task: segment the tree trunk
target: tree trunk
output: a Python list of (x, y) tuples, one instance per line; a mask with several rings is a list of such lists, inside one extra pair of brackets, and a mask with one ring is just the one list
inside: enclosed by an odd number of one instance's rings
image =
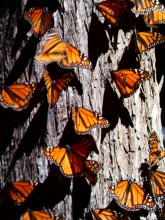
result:
[[(106, 23), (100, 12), (99, 13), (94, 5), (100, 1), (71, 0), (67, 1), (63, 0), (58, 2), (64, 10), (58, 10), (53, 14), (55, 23), (54, 27), (58, 29), (63, 39), (69, 42), (89, 57), (93, 65), (93, 69), (74, 68), (75, 77), (66, 90), (62, 92), (56, 105), (52, 109), (48, 106), (45, 93), (42, 89), (43, 66), (34, 61), (33, 57), (43, 45), (30, 31), (26, 34), (29, 24), (23, 17), (26, 2), (14, 1), (2, 1), (1, 10), (1, 23), (0, 27), (1, 37), (1, 81), (10, 84), (17, 82), (37, 82), (39, 86), (27, 109), (17, 112), (9, 108), (0, 107), (1, 123), (1, 158), (0, 162), (1, 184), (2, 189), (7, 181), (11, 182), (20, 180), (29, 181), (37, 181), (42, 183), (40, 192), (14, 211), (18, 218), (28, 208), (41, 210), (43, 206), (52, 209), (56, 207), (66, 220), (73, 219), (85, 219), (85, 213), (91, 208), (104, 208), (108, 206), (111, 199), (107, 188), (116, 180), (133, 178), (140, 183), (140, 175), (138, 170), (142, 162), (149, 157), (149, 135), (155, 129), (160, 142), (159, 146), (162, 146), (161, 115), (159, 96), (162, 85), (162, 81), (158, 84), (156, 79), (155, 58), (155, 48), (138, 55), (135, 51), (135, 45), (133, 27), (128, 17), (125, 25), (112, 27)], [(97, 153), (93, 152), (89, 158), (99, 161), (102, 167), (98, 173), (98, 178), (95, 186), (88, 185), (84, 177), (71, 179), (63, 176), (58, 167), (49, 163), (42, 155), (42, 149), (49, 146), (58, 146), (62, 138), (65, 138), (63, 134), (68, 127), (72, 131), (71, 108), (75, 104), (100, 113), (110, 122), (110, 127), (105, 129), (94, 129), (91, 133), (97, 145)], [(143, 83), (138, 91), (131, 97), (121, 100), (119, 92), (111, 77), (111, 70), (139, 68), (150, 72), (151, 78)], [(55, 74), (62, 70), (52, 62), (50, 69)], [(67, 138), (74, 139), (76, 135), (70, 132)], [(17, 218), (12, 215), (13, 219)]]

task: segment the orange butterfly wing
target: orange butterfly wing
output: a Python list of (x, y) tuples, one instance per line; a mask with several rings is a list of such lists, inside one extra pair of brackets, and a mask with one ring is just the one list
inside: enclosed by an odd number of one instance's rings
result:
[(162, 151), (158, 150), (158, 140), (156, 132), (152, 132), (152, 133), (150, 137), (150, 143), (151, 147), (149, 157), (149, 161), (151, 165), (152, 166), (156, 165), (159, 161), (165, 157), (165, 150)]
[(88, 179), (91, 184), (95, 184), (97, 179), (97, 173), (99, 170), (101, 166), (100, 163), (94, 160), (86, 160), (85, 163), (85, 167), (83, 171), (84, 176)]
[(148, 197), (144, 197), (145, 195), (144, 191), (139, 185), (134, 182), (130, 182), (129, 180), (123, 180), (119, 182), (118, 181), (117, 185), (113, 185), (109, 188), (110, 196), (115, 199), (119, 206), (129, 211), (136, 211), (142, 208), (149, 210), (153, 210), (155, 209), (155, 205), (151, 197), (147, 196)]
[(165, 36), (159, 33), (155, 32), (154, 33), (148, 32), (137, 32), (137, 46), (139, 51), (142, 52), (149, 50), (149, 49), (154, 47), (158, 44), (163, 43), (165, 42)]
[(9, 107), (13, 108), (15, 110), (20, 110), (26, 107), (29, 103), (29, 99), (31, 98), (32, 94), (34, 91), (36, 87), (36, 84), (23, 84), (19, 83), (21, 84), (15, 84), (8, 86), (3, 86), (0, 90), (0, 104), (4, 107), (6, 108)]
[(59, 95), (68, 84), (71, 80), (73, 78), (73, 74), (71, 73), (67, 73), (65, 74), (61, 77), (54, 81), (52, 81), (50, 76), (48, 72), (48, 71), (45, 70), (44, 73), (44, 77), (45, 83), (47, 90), (47, 96), (48, 102), (50, 105), (51, 106), (55, 105), (57, 103), (59, 96)]
[(43, 150), (43, 155), (45, 156), (52, 162), (59, 166), (61, 171), (65, 176), (69, 177), (73, 177), (73, 176), (78, 174), (81, 173), (85, 165), (85, 160), (89, 154), (92, 146), (93, 145), (93, 141), (91, 140), (82, 140), (84, 141), (75, 144), (70, 147), (68, 146), (65, 147), (67, 148), (61, 147), (50, 147), (46, 149)]
[(67, 44), (67, 47), (65, 51), (66, 55), (67, 56), (58, 63), (62, 68), (71, 68), (76, 67), (91, 68), (92, 65), (90, 60), (80, 51), (76, 49), (73, 45), (69, 44)]
[(107, 20), (110, 24), (117, 24), (119, 21), (124, 11), (130, 9), (134, 6), (133, 2), (129, 1), (123, 1), (123, 2), (111, 0), (112, 1), (103, 1), (96, 5), (97, 8)]
[(39, 35), (44, 35), (46, 31), (54, 26), (54, 20), (51, 14), (48, 10), (47, 8), (31, 8), (31, 9), (25, 12), (25, 18), (29, 21), (32, 26), (32, 31), (33, 29), (34, 34)]
[(97, 127), (104, 128), (109, 127), (109, 122), (103, 117), (102, 116), (87, 109), (78, 107), (72, 107), (72, 118), (74, 122), (74, 128), (76, 133), (81, 134), (85, 134), (89, 133), (91, 129)]
[(149, 177), (150, 185), (152, 192), (155, 197), (155, 195), (158, 196), (163, 196), (165, 191), (165, 173), (158, 171), (149, 171)]
[(58, 147), (50, 147), (46, 149), (43, 150), (43, 155), (45, 156), (52, 162), (59, 166), (62, 173), (67, 176), (70, 177), (74, 176), (73, 175), (73, 173), (69, 158), (67, 153), (67, 149), (65, 148), (61, 148), (57, 146)]
[(49, 214), (42, 211), (35, 211), (29, 210), (24, 213), (23, 214), (20, 219), (23, 220), (55, 220), (55, 218)]
[(156, 132), (152, 132), (151, 136), (150, 137), (149, 144), (151, 145), (149, 157), (149, 161), (152, 166), (153, 161), (154, 163), (155, 157), (155, 156), (159, 154), (158, 147), (158, 140)]
[(156, 24), (161, 24), (165, 23), (165, 9), (164, 11), (152, 10), (149, 14), (145, 14), (144, 16), (144, 20), (147, 25), (149, 26), (158, 25)]
[(132, 10), (134, 10), (132, 11), (136, 14), (144, 14), (148, 13), (152, 10), (156, 9), (157, 10), (162, 10), (164, 7), (161, 3), (156, 0), (131, 0), (133, 1), (135, 5)]
[(73, 45), (69, 44), (66, 42), (61, 40), (61, 38), (60, 38), (55, 30), (51, 30), (51, 32), (46, 35), (45, 40), (44, 46), (40, 54), (35, 57), (37, 61), (44, 63), (57, 62), (58, 62), (59, 65), (64, 68), (71, 68), (79, 66), (85, 68), (90, 68), (91, 66), (91, 61), (81, 52), (76, 49)]
[[(157, 196), (162, 196), (164, 194), (165, 188), (165, 173), (158, 171), (153, 171), (149, 169), (148, 172), (150, 173), (148, 174), (149, 178), (148, 180), (150, 185), (150, 188), (153, 194)], [(150, 142), (149, 142), (151, 146), (149, 157), (149, 161), (152, 167), (158, 163), (165, 155), (165, 150), (162, 151), (158, 150), (158, 140), (157, 135), (155, 131), (153, 131), (150, 137)]]
[(65, 52), (67, 47), (67, 43), (63, 41), (62, 41), (57, 32), (53, 29), (47, 34), (44, 40), (44, 45), (40, 54), (38, 54), (35, 58), (37, 61), (43, 63), (58, 62), (66, 57), (66, 52)]
[(123, 70), (118, 70), (112, 71), (112, 76), (115, 82), (117, 87), (119, 90), (121, 95), (125, 98), (130, 96), (134, 94), (139, 87), (139, 84), (143, 82), (144, 80), (149, 78), (149, 73), (146, 71), (140, 71), (136, 69), (121, 69)]
[(108, 20), (110, 24), (116, 24), (119, 20), (120, 18), (120, 14), (122, 10), (122, 8), (121, 4), (120, 4), (115, 1), (105, 1), (101, 2), (96, 6), (97, 8), (107, 20)]
[[(117, 215), (114, 212), (107, 209), (96, 209), (91, 212), (92, 214), (92, 216), (93, 220), (117, 220), (119, 219)], [(120, 218), (121, 220), (123, 219), (121, 218)]]
[(34, 184), (30, 182), (16, 181), (17, 182), (7, 183), (2, 191), (2, 196), (3, 194), (4, 199), (11, 200), (13, 200), (15, 203), (20, 204), (24, 202), (25, 200), (34, 189), (35, 185)]

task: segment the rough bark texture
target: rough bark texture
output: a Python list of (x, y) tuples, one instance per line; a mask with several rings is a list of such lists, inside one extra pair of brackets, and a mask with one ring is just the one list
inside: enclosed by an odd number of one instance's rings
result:
[[(1, 123), (1, 145), (0, 149), (1, 153), (0, 167), (1, 177), (1, 188), (5, 185), (6, 181), (28, 180), (37, 181), (42, 183), (49, 182), (52, 177), (53, 181), (50, 188), (57, 187), (57, 195), (61, 189), (66, 198), (58, 199), (50, 205), (45, 202), (44, 206), (48, 208), (56, 206), (63, 215), (66, 220), (78, 218), (83, 218), (83, 214), (75, 214), (75, 209), (80, 209), (79, 205), (85, 208), (104, 208), (110, 203), (110, 197), (108, 191), (108, 187), (112, 182), (120, 179), (133, 178), (140, 182), (138, 169), (141, 163), (146, 157), (148, 160), (149, 148), (148, 142), (150, 133), (155, 130), (159, 138), (160, 146), (162, 146), (162, 138), (160, 114), (159, 96), (162, 80), (159, 85), (156, 80), (155, 59), (154, 49), (144, 53), (140, 57), (139, 65), (141, 69), (149, 71), (153, 77), (146, 81), (134, 95), (126, 99), (122, 103), (119, 99), (120, 95), (111, 77), (110, 71), (120, 68), (136, 68), (132, 62), (134, 58), (137, 65), (135, 50), (131, 48), (130, 43), (133, 36), (133, 31), (131, 27), (123, 29), (119, 27), (112, 27), (104, 22), (104, 19), (96, 9), (94, 4), (100, 1), (73, 0), (65, 1), (61, 0), (60, 3), (64, 8), (64, 12), (56, 11), (54, 14), (55, 28), (58, 28), (63, 38), (71, 43), (88, 56), (93, 63), (93, 69), (89, 70), (80, 68), (73, 68), (77, 79), (75, 84), (70, 86), (62, 93), (56, 106), (50, 109), (47, 104), (46, 99), (43, 100), (39, 93), (35, 97), (32, 104), (26, 109), (20, 112), (0, 107)], [(110, 128), (101, 130), (97, 129), (92, 131), (92, 135), (96, 142), (99, 154), (93, 153), (89, 157), (100, 162), (102, 167), (98, 174), (98, 180), (95, 186), (91, 186), (91, 196), (90, 193), (90, 188), (78, 179), (71, 180), (61, 176), (57, 178), (53, 176), (49, 179), (48, 175), (50, 171), (47, 159), (43, 158), (41, 154), (42, 147), (54, 145), (55, 146), (59, 144), (62, 134), (70, 116), (71, 108), (75, 104), (99, 112), (109, 120), (110, 124)], [(25, 60), (29, 53), (36, 52), (30, 41), (34, 40), (30, 31), (26, 38), (19, 45), (19, 49), (14, 57), (11, 57), (14, 43), (17, 38), (17, 32), (23, 33), (19, 28), (20, 21), (22, 18), (25, 2), (20, 2), (15, 0), (12, 4), (7, 4), (1, 7), (1, 14), (0, 35), (1, 40), (0, 47), (1, 73), (2, 83), (10, 74), (9, 83), (18, 82), (41, 82), (43, 71), (43, 67), (33, 60)], [(82, 204), (81, 197), (84, 193), (88, 194), (87, 204)], [(37, 52), (42, 46), (42, 40), (37, 46)], [(128, 55), (124, 61), (120, 62), (127, 53)], [(62, 179), (59, 185), (55, 182)], [(56, 196), (55, 188), (52, 195)], [(27, 64), (21, 65), (24, 61)], [(56, 68), (53, 73), (56, 74)]]

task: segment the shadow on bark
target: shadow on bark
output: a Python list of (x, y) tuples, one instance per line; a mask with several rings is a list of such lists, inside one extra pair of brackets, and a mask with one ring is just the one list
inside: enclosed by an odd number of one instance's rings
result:
[(132, 37), (129, 45), (126, 49), (125, 52), (124, 52), (119, 64), (118, 63), (118, 68), (119, 70), (124, 69), (139, 69), (140, 67), (140, 60), (139, 62), (138, 57), (136, 51), (136, 43), (133, 35)]
[[(11, 205), (11, 207), (9, 206), (10, 204), (9, 202), (4, 204), (0, 206), (0, 216), (4, 211), (4, 210), (8, 209), (8, 213), (10, 216), (10, 218), (4, 220), (15, 220), (15, 219), (19, 220), (21, 215), (28, 209), (35, 210), (42, 210), (44, 206), (47, 209), (51, 209), (57, 204), (61, 201), (64, 200), (65, 196), (70, 193), (70, 185), (71, 179), (66, 177), (60, 172), (59, 167), (53, 164), (50, 167), (50, 171), (48, 176), (43, 183), (39, 183), (34, 190), (27, 198), (23, 204), (19, 206), (14, 205), (16, 206)], [(12, 215), (9, 214), (11, 213)]]
[(69, 86), (74, 87), (75, 87), (78, 92), (79, 95), (82, 95), (83, 93), (82, 85), (78, 79), (74, 71), (74, 69), (68, 69), (62, 68), (55, 62), (48, 64), (47, 69), (50, 75), (52, 80), (56, 80), (57, 79), (63, 75), (67, 73), (73, 73), (73, 77), (74, 76), (70, 82), (69, 81)]
[(107, 80), (106, 84), (103, 101), (103, 116), (109, 121), (110, 125), (110, 127), (105, 129), (102, 129), (102, 140), (103, 140), (105, 136), (109, 131), (114, 129), (116, 126), (118, 122), (119, 116), (121, 120), (121, 122), (125, 127), (131, 126), (132, 128), (133, 126), (133, 124), (130, 116), (128, 111), (126, 107), (124, 107), (122, 103), (122, 99), (118, 98), (117, 94), (112, 90), (112, 87), (111, 87), (109, 82)]
[[(11, 109), (6, 109), (2, 107), (0, 107), (1, 124), (0, 129), (0, 136), (1, 144), (0, 151), (0, 155), (2, 155), (5, 150), (7, 146), (11, 144), (12, 136), (14, 128), (14, 123), (13, 116), (15, 112)], [(14, 118), (15, 120), (15, 117)]]
[[(20, 76), (23, 72), (27, 66), (30, 60), (33, 59), (34, 55), (35, 55), (38, 41), (37, 37), (31, 36), (25, 47), (23, 49), (18, 59), (16, 60), (15, 64), (12, 69), (7, 79), (6, 80), (6, 84), (9, 85), (15, 82)], [(30, 64), (33, 65), (33, 62)]]
[(8, 170), (7, 176), (9, 175), (13, 168), (17, 160), (21, 158), (24, 153), (26, 153), (26, 155), (30, 155), (30, 154), (35, 147), (36, 146), (39, 144), (44, 144), (44, 139), (46, 131), (47, 123), (47, 114), (48, 106), (47, 102), (43, 102), (45, 103), (42, 103), (34, 117), (30, 123), (30, 124), (20, 143), (19, 147), (16, 152), (14, 156), (10, 166)]
[(0, 216), (1, 216), (0, 218), (6, 220), (19, 220), (18, 215), (18, 213), (19, 207), (17, 206), (12, 202), (4, 202), (4, 203), (0, 205)]
[(15, 38), (14, 41), (12, 48), (12, 52), (11, 57), (14, 58), (21, 45), (24, 40), (26, 41), (27, 37), (26, 34), (30, 31), (31, 27), (30, 23), (29, 23), (23, 18), (21, 18), (18, 22), (18, 30)]
[(99, 21), (97, 15), (93, 13), (91, 16), (91, 23), (89, 29), (88, 42), (89, 54), (89, 58), (91, 61), (94, 69), (97, 62), (98, 57), (103, 53), (103, 54), (107, 52), (108, 51), (108, 47), (109, 41), (107, 37), (105, 32), (105, 28), (104, 24), (103, 24)]
[(36, 88), (32, 98), (30, 100), (29, 104), (26, 109), (24, 109), (20, 111), (16, 111), (10, 108), (5, 109), (7, 108), (0, 107), (1, 123), (0, 131), (1, 137), (0, 136), (1, 142), (0, 154), (1, 156), (8, 145), (12, 145), (10, 147), (11, 150), (14, 146), (14, 142), (13, 145), (11, 140), (14, 129), (15, 128), (19, 127), (19, 126), (24, 124), (27, 119), (28, 119), (31, 112), (37, 104), (37, 103), (41, 102), (45, 100), (46, 102), (46, 91), (41, 91), (43, 87), (43, 82), (42, 82), (38, 84)]
[(91, 186), (89, 185), (84, 177), (78, 177), (73, 179), (73, 183), (72, 200), (72, 206), (73, 216), (73, 220), (77, 220), (83, 218), (84, 210), (88, 205), (90, 200), (91, 194)]
[(77, 143), (82, 141), (82, 139), (90, 139), (94, 142), (93, 143), (90, 149), (92, 150), (90, 151), (94, 151), (97, 155), (98, 153), (98, 151), (95, 141), (92, 136), (88, 134), (84, 135), (80, 135), (76, 133), (75, 134), (74, 128), (74, 124), (71, 117), (70, 117), (68, 122), (63, 132), (63, 134), (60, 140), (59, 146), (60, 145), (61, 146), (71, 145), (70, 146), (76, 143), (77, 141)]

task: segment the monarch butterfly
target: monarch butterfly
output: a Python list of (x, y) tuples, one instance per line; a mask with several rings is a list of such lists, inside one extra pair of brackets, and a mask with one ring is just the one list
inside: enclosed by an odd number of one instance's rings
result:
[(161, 151), (158, 150), (158, 140), (157, 136), (155, 132), (152, 132), (151, 136), (150, 137), (150, 143), (151, 147), (149, 157), (149, 164), (145, 162), (145, 163), (142, 164), (140, 168), (141, 172), (141, 175), (144, 179), (144, 187), (151, 193), (155, 196), (157, 196), (162, 197), (165, 191), (165, 173), (160, 171), (156, 171), (158, 162), (165, 156), (165, 150)]
[(164, 6), (157, 0), (131, 0), (133, 1), (135, 5), (132, 10), (134, 10), (132, 11), (136, 14), (144, 14), (148, 13), (152, 10), (156, 9), (157, 10), (163, 10)]
[(73, 74), (71, 73), (67, 73), (62, 76), (63, 77), (56, 79), (58, 80), (52, 81), (49, 74), (47, 70), (44, 70), (44, 77), (45, 83), (47, 90), (47, 96), (48, 102), (50, 105), (51, 106), (55, 105), (58, 100), (59, 96), (59, 95), (62, 91), (67, 85), (73, 77)]
[(96, 209), (92, 211), (91, 210), (93, 220), (120, 220), (118, 219), (123, 220), (128, 220), (128, 218), (117, 213), (117, 212), (109, 210), (110, 209)]
[(161, 198), (164, 194), (165, 190), (165, 173), (164, 173), (160, 171), (152, 171), (152, 168), (151, 171), (149, 167), (149, 181), (150, 189), (154, 196), (161, 196)]
[(45, 212), (41, 211), (35, 211), (29, 210), (24, 213), (22, 215), (20, 219), (23, 220), (57, 220), (54, 218), (55, 217)]
[(123, 70), (118, 70), (112, 71), (112, 76), (115, 82), (118, 89), (119, 89), (120, 93), (123, 98), (129, 97), (134, 94), (139, 87), (140, 83), (142, 83), (144, 80), (149, 78), (149, 73), (146, 71), (139, 70), (135, 69), (121, 69)]
[(155, 166), (151, 166), (147, 163), (146, 162), (142, 164), (140, 168), (141, 173), (141, 177), (142, 177), (144, 181), (143, 184), (146, 191), (147, 191), (155, 197), (163, 197), (165, 190), (165, 173), (164, 173), (160, 171), (156, 171), (157, 167), (157, 165)]
[(109, 122), (103, 117), (97, 113), (84, 108), (78, 107), (72, 107), (72, 119), (74, 123), (74, 128), (76, 133), (81, 134), (85, 134), (89, 133), (91, 129), (96, 127), (105, 128), (109, 127)]
[(119, 206), (129, 211), (136, 211), (142, 208), (145, 209), (150, 210), (154, 210), (155, 208), (155, 204), (151, 196), (147, 195), (145, 198), (145, 193), (141, 186), (140, 186), (136, 183), (130, 180), (123, 180), (114, 185), (112, 185), (109, 189), (110, 196), (115, 199)]
[(158, 44), (165, 42), (165, 36), (159, 33), (155, 32), (154, 33), (148, 32), (137, 32), (137, 46), (139, 51), (142, 52), (149, 50), (151, 48), (152, 48)]
[(15, 84), (7, 86), (0, 86), (0, 105), (1, 105), (6, 108), (9, 107), (13, 108), (15, 110), (21, 110), (26, 107), (28, 106), (30, 98), (31, 98), (32, 94), (34, 91), (36, 87), (36, 84), (24, 84), (19, 83)]
[(92, 65), (90, 60), (80, 51), (76, 49), (73, 45), (69, 44), (68, 43), (65, 51), (66, 53), (66, 57), (57, 63), (63, 68), (71, 68), (79, 66), (85, 68), (90, 68)]
[(119, 21), (124, 11), (131, 9), (134, 5), (135, 4), (131, 1), (125, 1), (127, 0), (121, 1), (112, 0), (110, 1), (103, 1), (96, 5), (96, 7), (102, 14), (107, 20), (110, 24), (117, 24)]
[(34, 189), (35, 188), (35, 184), (31, 182), (21, 181), (15, 181), (17, 182), (7, 183), (5, 186), (2, 191), (2, 195), (5, 200), (13, 200), (16, 204), (20, 204), (24, 202), (25, 200)]
[(101, 166), (100, 163), (94, 160), (86, 160), (85, 163), (85, 167), (83, 172), (84, 176), (88, 179), (91, 184), (95, 184), (96, 182), (97, 177), (97, 173), (99, 170)]
[(158, 140), (157, 135), (155, 131), (154, 130), (151, 134), (150, 138), (150, 142), (149, 142), (151, 146), (149, 157), (149, 162), (151, 165), (152, 166), (156, 165), (164, 156), (165, 158), (165, 150), (162, 151), (158, 150)]
[(56, 146), (58, 147), (48, 147), (48, 148), (43, 150), (43, 155), (49, 159), (52, 162), (59, 166), (62, 173), (67, 177), (72, 177), (75, 175), (80, 174), (83, 170), (85, 166), (85, 160), (89, 154), (91, 150), (91, 148), (93, 144), (93, 140), (87, 139), (83, 139), (82, 141), (74, 144), (70, 146), (62, 147)]
[(91, 66), (91, 62), (83, 53), (79, 51), (73, 46), (64, 41), (62, 41), (60, 37), (59, 37), (57, 33), (54, 29), (50, 31), (50, 32), (45, 38), (46, 43), (45, 43), (41, 53), (35, 57), (37, 61), (45, 63), (56, 62), (62, 67), (65, 68), (71, 68), (79, 66), (85, 68), (90, 68)]
[(152, 10), (149, 14), (145, 14), (144, 16), (144, 20), (147, 25), (149, 26), (158, 25), (156, 24), (161, 24), (165, 23), (165, 10), (161, 11), (156, 10)]
[(51, 14), (48, 10), (48, 8), (44, 7), (46, 8), (31, 8), (30, 10), (26, 11), (25, 12), (25, 19), (29, 21), (32, 26), (32, 29), (35, 35), (44, 35), (48, 29), (52, 28), (54, 25), (54, 20)]

